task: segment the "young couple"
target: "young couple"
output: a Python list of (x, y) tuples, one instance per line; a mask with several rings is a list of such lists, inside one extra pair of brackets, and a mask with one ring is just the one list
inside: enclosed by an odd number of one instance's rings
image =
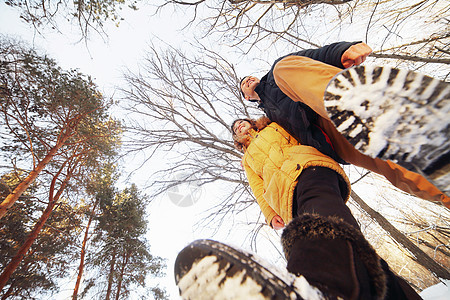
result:
[[(356, 76), (359, 83), (373, 95), (365, 96), (353, 94), (351, 101), (359, 97), (361, 101), (352, 103), (354, 110), (346, 109), (345, 97), (338, 93), (348, 84), (355, 84), (350, 72), (340, 73), (343, 69), (361, 64), (372, 51), (369, 46), (361, 42), (352, 43), (340, 42), (317, 49), (300, 51), (278, 59), (268, 73), (260, 79), (249, 75), (239, 83), (242, 94), (246, 100), (257, 101), (267, 116), (256, 120), (246, 118), (235, 120), (231, 127), (236, 148), (244, 153), (242, 162), (251, 188), (268, 224), (275, 229), (283, 229), (282, 243), (286, 258), (288, 272), (303, 276), (312, 284), (331, 295), (345, 299), (420, 299), (419, 295), (402, 279), (394, 275), (386, 264), (363, 237), (357, 222), (346, 205), (351, 189), (349, 181), (339, 163), (351, 163), (383, 175), (396, 187), (427, 200), (441, 201), (449, 208), (450, 202), (444, 191), (449, 188), (445, 180), (435, 180), (433, 185), (428, 179), (438, 177), (434, 174), (442, 174), (442, 168), (448, 161), (448, 145), (424, 165), (419, 163), (425, 160), (423, 152), (417, 151), (410, 157), (401, 152), (409, 149), (390, 141), (370, 141), (376, 120), (383, 118), (383, 114), (363, 118), (365, 113), (371, 109), (371, 99), (387, 86), (377, 86), (377, 82), (390, 83), (400, 76), (395, 69), (388, 69), (390, 74), (383, 76), (383, 69), (356, 69)], [(448, 96), (436, 96), (449, 86), (439, 87), (440, 91), (428, 95), (444, 112), (444, 129), (438, 129), (447, 137), (445, 109), (440, 103), (448, 102)], [(409, 98), (389, 96), (387, 101), (396, 101), (409, 108)], [(328, 85), (335, 85), (338, 92), (324, 96)], [(413, 81), (410, 74), (405, 74), (405, 80)], [(409, 126), (415, 126), (416, 121), (409, 121)], [(372, 156), (364, 154), (357, 149), (361, 149)], [(398, 164), (387, 159), (396, 159)], [(359, 105), (361, 109), (356, 109), (353, 105)], [(401, 130), (394, 128), (391, 132)]]

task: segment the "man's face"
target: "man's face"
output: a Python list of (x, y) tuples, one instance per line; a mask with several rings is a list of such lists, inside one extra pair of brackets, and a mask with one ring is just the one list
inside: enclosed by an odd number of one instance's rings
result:
[(257, 78), (252, 76), (249, 76), (245, 77), (240, 86), (241, 90), (244, 94), (246, 100), (260, 99), (258, 95), (255, 91), (256, 85), (257, 87), (260, 82), (261, 81)]

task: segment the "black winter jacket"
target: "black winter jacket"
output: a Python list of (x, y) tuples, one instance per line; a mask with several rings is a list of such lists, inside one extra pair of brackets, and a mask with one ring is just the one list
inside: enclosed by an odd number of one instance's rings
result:
[(300, 102), (295, 102), (282, 92), (276, 84), (273, 74), (273, 70), (277, 62), (286, 57), (292, 55), (305, 56), (321, 62), (329, 64), (342, 69), (344, 68), (341, 62), (342, 55), (351, 45), (359, 43), (339, 42), (317, 49), (312, 49), (304, 50), (286, 55), (276, 60), (271, 69), (266, 75), (261, 78), (260, 83), (255, 89), (261, 100), (260, 105), (270, 120), (279, 124), (292, 135), (302, 144), (311, 146), (340, 163), (347, 163), (336, 154), (331, 145), (327, 140), (325, 135), (318, 125), (316, 125), (318, 115), (310, 108), (306, 105)]

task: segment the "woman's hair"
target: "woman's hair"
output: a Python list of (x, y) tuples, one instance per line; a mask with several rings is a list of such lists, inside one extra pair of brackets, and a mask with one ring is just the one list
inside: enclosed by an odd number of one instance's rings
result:
[(242, 136), (237, 135), (234, 131), (234, 126), (237, 122), (241, 120), (249, 122), (251, 124), (251, 128), (255, 130), (255, 131), (259, 131), (263, 129), (269, 124), (271, 123), (270, 119), (265, 116), (263, 116), (259, 118), (255, 120), (256, 119), (251, 119), (243, 118), (234, 120), (231, 126), (232, 137), (233, 139), (235, 148), (241, 152), (244, 153), (249, 144), (251, 140), (249, 136), (248, 135)]

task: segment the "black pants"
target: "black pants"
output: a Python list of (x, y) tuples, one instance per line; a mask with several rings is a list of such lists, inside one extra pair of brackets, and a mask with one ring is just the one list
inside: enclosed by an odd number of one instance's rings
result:
[(350, 209), (346, 205), (343, 198), (347, 191), (347, 187), (345, 183), (336, 172), (328, 168), (322, 167), (313, 167), (303, 170), (298, 179), (298, 183), (294, 192), (293, 207), (293, 217), (306, 213), (317, 214), (323, 216), (336, 216), (341, 218), (349, 224), (359, 230), (359, 225), (351, 213)]
[[(347, 187), (345, 183), (336, 172), (328, 168), (322, 167), (313, 167), (303, 170), (298, 179), (298, 183), (294, 192), (293, 207), (293, 218), (305, 213), (316, 214), (324, 217), (331, 216), (335, 216), (339, 217), (355, 228), (360, 231), (359, 225), (344, 201), (344, 198), (347, 192)], [(386, 297), (384, 299), (394, 300), (407, 299), (421, 299), (419, 295), (402, 279), (393, 274), (385, 261), (380, 258), (382, 267), (387, 276), (387, 282), (388, 288)]]

